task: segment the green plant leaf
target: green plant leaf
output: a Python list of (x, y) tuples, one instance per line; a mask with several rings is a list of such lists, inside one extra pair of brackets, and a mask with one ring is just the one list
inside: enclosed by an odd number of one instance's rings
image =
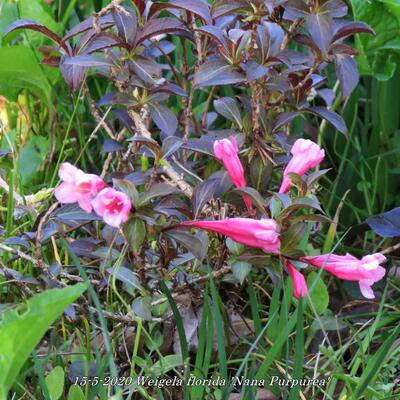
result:
[(252, 266), (249, 263), (241, 261), (237, 261), (232, 264), (231, 269), (232, 267), (232, 272), (236, 279), (242, 284), (248, 275), (250, 271)]
[(10, 100), (15, 101), (19, 93), (23, 89), (29, 89), (33, 94), (37, 96), (43, 101), (49, 105), (51, 104), (51, 98), (52, 88), (49, 80), (47, 76), (47, 72), (48, 68), (41, 67), (34, 53), (29, 47), (20, 45), (9, 47), (0, 47), (0, 59), (2, 60), (0, 64), (0, 93)]
[(0, 398), (6, 398), (8, 392), (17, 377), (20, 370), (30, 354), (46, 332), (51, 324), (57, 319), (67, 306), (80, 296), (87, 288), (87, 284), (80, 284), (62, 289), (54, 289), (46, 291), (33, 297), (27, 302), (25, 311), (19, 312), (15, 310), (6, 312), (0, 323)]
[(45, 379), (45, 381), (50, 397), (51, 400), (57, 400), (62, 396), (64, 388), (64, 380), (65, 378), (64, 371), (61, 366), (56, 366), (49, 374)]
[(86, 398), (80, 387), (75, 385), (72, 385), (69, 390), (68, 395), (68, 400), (85, 400)]
[[(329, 303), (329, 294), (326, 286), (322, 279), (319, 277), (312, 292), (310, 296), (312, 302), (315, 309), (318, 314), (322, 314), (327, 308)], [(316, 272), (312, 272), (307, 276), (307, 281), (308, 287), (311, 287), (314, 281), (318, 275)]]
[(145, 223), (141, 220), (137, 218), (131, 218), (128, 222), (124, 227), (124, 232), (127, 239), (130, 247), (135, 253), (139, 253), (145, 239), (146, 235), (146, 228)]

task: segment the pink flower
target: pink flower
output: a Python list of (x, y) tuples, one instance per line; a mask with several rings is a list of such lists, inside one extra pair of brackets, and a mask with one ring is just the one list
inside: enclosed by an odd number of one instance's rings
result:
[(77, 202), (82, 209), (88, 213), (92, 211), (91, 199), (100, 191), (107, 186), (99, 176), (92, 174), (87, 174), (82, 171), (71, 164), (66, 162), (66, 163), (61, 164), (59, 171), (59, 176), (63, 182), (55, 189), (55, 196), (60, 203), (69, 204)]
[(104, 221), (109, 225), (115, 227), (119, 227), (120, 225), (128, 220), (130, 211), (132, 207), (130, 199), (126, 194), (118, 191), (112, 188), (105, 188), (92, 200), (92, 204), (95, 211), (99, 216), (103, 217)]
[(286, 266), (292, 280), (294, 289), (294, 294), (295, 298), (303, 297), (303, 298), (307, 295), (308, 291), (308, 288), (304, 277), (287, 259), (286, 262)]
[(275, 220), (269, 219), (258, 220), (247, 218), (233, 218), (217, 221), (190, 221), (179, 224), (181, 226), (189, 226), (205, 230), (219, 233), (228, 237), (237, 242), (251, 247), (260, 248), (268, 253), (278, 253), (280, 249), (280, 239), (279, 228)]
[(292, 181), (287, 175), (291, 173), (295, 173), (301, 176), (303, 175), (311, 169), (319, 165), (324, 158), (325, 154), (323, 150), (316, 144), (310, 140), (298, 139), (294, 144), (291, 150), (292, 158), (284, 170), (283, 179), (279, 192), (280, 193), (286, 193), (290, 188)]
[(319, 268), (324, 267), (324, 269), (343, 280), (358, 281), (359, 283), (360, 290), (364, 297), (371, 299), (375, 297), (371, 286), (380, 280), (385, 276), (385, 269), (379, 265), (385, 261), (386, 261), (386, 257), (379, 253), (365, 256), (360, 260), (350, 254), (343, 256), (331, 254), (316, 256), (303, 257), (301, 260)]
[[(244, 170), (238, 155), (239, 148), (235, 137), (231, 136), (229, 138), (215, 141), (214, 144), (214, 153), (217, 159), (222, 161), (227, 172), (230, 178), (234, 184), (237, 188), (241, 188), (246, 186), (246, 182), (244, 174)], [(247, 196), (243, 196), (243, 199), (249, 212), (253, 213), (250, 199)]]

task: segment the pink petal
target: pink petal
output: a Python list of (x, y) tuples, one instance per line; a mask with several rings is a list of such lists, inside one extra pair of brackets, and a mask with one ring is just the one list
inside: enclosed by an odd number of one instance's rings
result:
[(362, 281), (359, 282), (359, 287), (362, 294), (365, 298), (370, 299), (374, 299), (375, 297), (374, 293), (371, 287)]
[(97, 196), (97, 197), (91, 200), (91, 205), (92, 203), (93, 208), (97, 215), (102, 216), (103, 216), (105, 211), (105, 207), (103, 202), (100, 197), (100, 195)]
[(69, 204), (77, 202), (79, 199), (79, 194), (76, 190), (76, 188), (74, 184), (65, 182), (59, 185), (55, 190), (55, 196), (60, 203)]
[(90, 197), (86, 196), (85, 197), (81, 197), (78, 202), (79, 205), (85, 212), (90, 213), (92, 210), (92, 203)]
[(61, 165), (59, 169), (59, 176), (63, 181), (71, 183), (75, 181), (76, 180), (80, 170), (73, 165), (67, 162), (66, 162), (62, 164)]
[(105, 222), (106, 223), (111, 226), (115, 227), (119, 227), (121, 225), (123, 218), (124, 217), (120, 214), (115, 214), (107, 213), (105, 214), (104, 214), (103, 218)]

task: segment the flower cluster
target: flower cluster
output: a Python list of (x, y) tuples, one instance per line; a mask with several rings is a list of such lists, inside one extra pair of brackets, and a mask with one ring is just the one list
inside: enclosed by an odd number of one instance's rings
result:
[[(273, 219), (258, 220), (250, 218), (230, 218), (225, 220), (207, 221), (190, 221), (179, 224), (181, 226), (188, 226), (218, 233), (224, 235), (241, 244), (262, 249), (265, 253), (280, 254), (280, 229), (277, 222)], [(360, 260), (349, 254), (343, 256), (331, 254), (309, 257), (304, 257), (299, 260), (315, 267), (324, 269), (340, 279), (359, 282), (360, 289), (363, 296), (370, 299), (375, 297), (371, 285), (384, 278), (385, 269), (379, 265), (387, 259), (382, 254), (378, 253), (366, 256)], [(283, 178), (280, 188), (279, 193), (288, 193), (292, 184), (290, 174), (294, 173), (301, 176), (320, 164), (324, 158), (324, 151), (315, 143), (309, 140), (298, 139), (294, 144), (291, 150), (292, 157), (284, 171)], [(214, 142), (214, 152), (216, 157), (222, 161), (232, 182), (239, 188), (246, 186), (246, 181), (243, 167), (238, 156), (239, 149), (235, 138), (232, 136), (227, 139)], [(294, 288), (294, 296), (297, 298), (307, 296), (308, 290), (304, 276), (295, 267), (292, 260), (284, 257), (284, 264), (292, 280)], [(247, 208), (251, 213), (251, 204), (249, 198), (243, 197)]]
[(131, 201), (127, 195), (121, 192), (107, 186), (99, 176), (92, 174), (87, 174), (69, 163), (63, 163), (60, 167), (59, 172), (59, 176), (62, 182), (55, 190), (55, 196), (60, 203), (67, 204), (77, 203), (85, 212), (90, 213), (94, 209), (97, 215), (101, 216), (106, 223), (114, 227), (118, 227), (128, 220), (130, 211), (132, 207)]

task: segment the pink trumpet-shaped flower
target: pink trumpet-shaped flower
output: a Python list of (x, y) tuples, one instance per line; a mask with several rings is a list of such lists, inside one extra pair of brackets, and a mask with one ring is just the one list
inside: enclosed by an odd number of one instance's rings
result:
[(283, 179), (279, 192), (280, 193), (286, 193), (290, 188), (292, 181), (288, 175), (291, 173), (295, 173), (301, 176), (321, 163), (325, 155), (324, 150), (320, 148), (317, 144), (309, 140), (302, 139), (298, 139), (294, 144), (291, 150), (292, 158), (284, 170)]
[(308, 291), (308, 289), (304, 276), (287, 260), (286, 262), (286, 266), (292, 280), (294, 289), (294, 294), (295, 298), (303, 297), (303, 298), (307, 295)]
[[(239, 150), (237, 142), (234, 136), (230, 136), (229, 138), (215, 141), (214, 144), (214, 153), (217, 158), (222, 161), (227, 172), (230, 178), (234, 184), (237, 188), (241, 188), (246, 186), (246, 182), (244, 174), (244, 170), (241, 162), (238, 156), (238, 152)], [(249, 212), (253, 213), (250, 199), (246, 196), (243, 196), (243, 199)]]
[(129, 197), (124, 193), (118, 191), (112, 188), (105, 188), (92, 200), (92, 204), (95, 211), (99, 216), (103, 217), (104, 221), (108, 224), (114, 227), (119, 227), (120, 225), (128, 220), (130, 211), (132, 207), (132, 204)]
[(303, 257), (301, 260), (319, 268), (324, 267), (324, 269), (341, 279), (352, 281), (358, 281), (359, 283), (360, 290), (364, 297), (371, 299), (375, 297), (371, 286), (380, 280), (385, 276), (385, 269), (380, 264), (386, 261), (386, 257), (379, 253), (365, 256), (360, 260), (350, 254), (343, 256), (331, 254), (327, 254), (319, 256), (313, 256)]
[(280, 249), (280, 239), (279, 228), (275, 220), (269, 219), (258, 220), (247, 218), (231, 218), (229, 219), (214, 221), (189, 221), (178, 224), (181, 226), (189, 226), (205, 230), (219, 233), (228, 237), (237, 242), (251, 247), (260, 248), (268, 253), (278, 253)]
[(60, 165), (59, 176), (63, 182), (55, 189), (55, 196), (60, 203), (69, 204), (77, 202), (83, 210), (89, 213), (92, 211), (91, 199), (99, 192), (107, 186), (99, 176), (92, 174), (87, 174), (82, 171), (71, 164), (67, 162)]

